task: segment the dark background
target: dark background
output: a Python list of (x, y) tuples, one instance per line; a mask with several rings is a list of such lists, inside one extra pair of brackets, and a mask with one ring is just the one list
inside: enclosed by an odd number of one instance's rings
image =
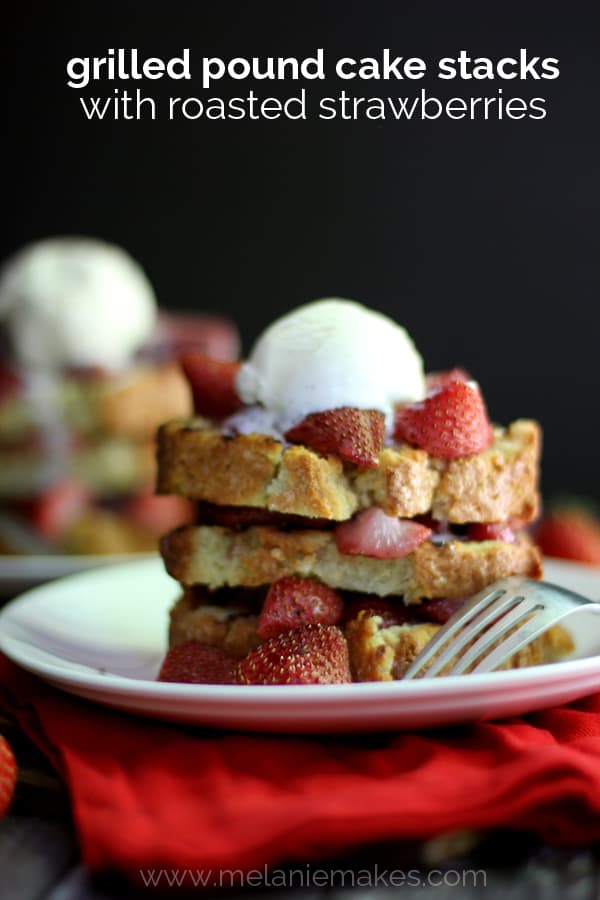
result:
[[(548, 496), (560, 491), (600, 497), (598, 405), (598, 114), (598, 3), (549, 3), (363, 2), (140, 2), (28, 4), (4, 23), (1, 67), (4, 164), (2, 258), (32, 239), (61, 233), (98, 235), (123, 245), (145, 265), (164, 307), (214, 310), (237, 318), (246, 347), (272, 317), (305, 300), (327, 295), (350, 296), (393, 315), (410, 330), (430, 370), (462, 364), (481, 382), (492, 418), (503, 423), (523, 415), (538, 417), (545, 429), (544, 488)], [(141, 54), (171, 57), (191, 48), (192, 82), (141, 82), (144, 91), (159, 99), (176, 93), (203, 96), (196, 60), (203, 56), (313, 55), (322, 46), (330, 63), (341, 56), (377, 56), (384, 46), (401, 56), (422, 56), (432, 68), (439, 57), (467, 49), (475, 56), (514, 56), (524, 46), (534, 55), (559, 57), (561, 74), (557, 81), (420, 82), (307, 82), (309, 94), (407, 95), (422, 89), (439, 96), (468, 95), (545, 96), (549, 115), (542, 121), (324, 122), (252, 122), (86, 121), (78, 104), (81, 92), (66, 87), (65, 63), (73, 56), (103, 56), (108, 47), (138, 47)], [(302, 85), (221, 81), (205, 94), (290, 95)], [(102, 82), (85, 94), (108, 95), (121, 83)]]

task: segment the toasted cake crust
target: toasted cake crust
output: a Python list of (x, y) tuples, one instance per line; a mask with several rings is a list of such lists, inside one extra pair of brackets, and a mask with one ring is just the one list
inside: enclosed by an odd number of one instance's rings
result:
[[(389, 681), (401, 678), (416, 657), (442, 626), (433, 623), (411, 624), (382, 627), (382, 618), (362, 612), (355, 620), (348, 623), (345, 633), (348, 643), (351, 668), (354, 679), (358, 681)], [(534, 641), (524, 647), (502, 665), (500, 669), (521, 668), (546, 662), (554, 662), (572, 651), (573, 643), (569, 634), (561, 626), (554, 626)]]
[(525, 537), (514, 543), (499, 541), (470, 542), (453, 540), (439, 547), (425, 541), (411, 554), (401, 559), (382, 560), (361, 556), (351, 556), (338, 553), (333, 533), (315, 530), (283, 532), (268, 526), (257, 526), (238, 532), (219, 526), (188, 526), (175, 530), (161, 540), (161, 548), (167, 571), (183, 585), (203, 584), (212, 589), (224, 586), (256, 586), (270, 583), (280, 578), (293, 575), (317, 578), (332, 587), (377, 594), (404, 596), (406, 602), (418, 602), (423, 598), (470, 596), (498, 578), (514, 574), (536, 578), (541, 576), (541, 559), (537, 550)]
[(431, 512), (436, 519), (447, 519), (453, 524), (503, 521), (514, 516), (530, 521), (538, 512), (538, 471), (540, 447), (540, 428), (531, 420), (518, 420), (506, 429), (496, 429), (494, 443), (481, 454), (456, 460), (443, 460), (431, 457), (426, 452), (403, 445), (383, 448), (377, 469), (364, 469), (344, 464), (335, 456), (323, 456), (299, 444), (288, 447), (270, 437), (255, 434), (227, 437), (203, 419), (173, 421), (160, 427), (158, 439), (158, 491), (223, 505), (255, 506), (282, 513), (338, 520), (348, 519), (359, 509), (377, 505), (390, 515), (408, 518)]
[(158, 433), (158, 492), (172, 493), (221, 505), (254, 506), (288, 514), (341, 520), (350, 517), (358, 506), (340, 460), (333, 456), (323, 457), (303, 446), (292, 446), (286, 450), (281, 443), (268, 436), (255, 434), (227, 437), (202, 420), (195, 419), (191, 422), (175, 421), (162, 426)]
[(494, 442), (488, 450), (479, 455), (453, 460), (446, 466), (440, 468), (440, 478), (432, 505), (432, 513), (435, 519), (446, 519), (451, 522), (487, 522), (502, 521), (512, 516), (518, 517), (527, 522), (537, 517), (539, 510), (538, 479), (541, 448), (541, 430), (538, 424), (529, 420), (517, 420), (501, 433), (496, 432)]

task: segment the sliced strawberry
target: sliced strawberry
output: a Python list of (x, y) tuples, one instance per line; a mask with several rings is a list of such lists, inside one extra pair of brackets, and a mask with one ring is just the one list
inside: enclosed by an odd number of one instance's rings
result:
[(354, 595), (347, 595), (344, 610), (344, 624), (356, 619), (360, 613), (364, 611), (371, 615), (380, 617), (383, 621), (383, 627), (387, 627), (404, 624), (413, 620), (412, 612), (400, 599), (392, 600), (371, 594), (358, 594)]
[(208, 645), (196, 640), (189, 640), (170, 648), (163, 662), (157, 680), (169, 682), (207, 684), (233, 684), (233, 674), (236, 660), (219, 647)]
[(347, 643), (340, 629), (332, 625), (310, 624), (272, 637), (263, 643), (237, 664), (234, 681), (239, 684), (331, 684), (351, 682)]
[(285, 434), (286, 439), (293, 443), (302, 443), (321, 453), (336, 455), (346, 461), (362, 467), (371, 468), (377, 467), (379, 454), (382, 448), (385, 434), (385, 415), (379, 411), (343, 407), (311, 414), (304, 419)]
[(237, 374), (240, 367), (240, 362), (230, 362), (214, 359), (204, 354), (198, 353), (190, 353), (183, 356), (180, 361), (185, 375), (190, 384), (192, 392), (195, 412), (200, 415), (217, 419), (224, 418), (234, 413), (241, 408), (243, 404), (237, 394), (235, 384)]
[(412, 520), (400, 519), (386, 514), (378, 507), (372, 507), (359, 513), (352, 519), (337, 525), (335, 531), (336, 546), (340, 553), (351, 555), (359, 555), (383, 559), (397, 559), (407, 556), (432, 534), (431, 529)]
[(433, 372), (426, 374), (426, 393), (429, 395), (445, 387), (454, 382), (467, 382), (472, 380), (470, 375), (462, 368), (456, 367), (450, 370)]
[(545, 555), (600, 565), (600, 521), (594, 513), (586, 508), (575, 506), (566, 506), (552, 511), (545, 515), (539, 523), (534, 533), (535, 541)]
[(89, 507), (91, 500), (88, 490), (82, 485), (76, 482), (66, 480), (53, 485), (29, 505), (23, 512), (36, 530), (49, 540), (57, 540), (76, 519)]
[(259, 637), (266, 638), (309, 624), (336, 625), (341, 619), (344, 605), (341, 595), (335, 590), (310, 578), (286, 577), (274, 582), (270, 587), (258, 620), (257, 631)]
[(494, 438), (481, 393), (476, 385), (459, 382), (453, 382), (427, 398), (423, 402), (399, 407), (396, 412), (395, 435), (396, 439), (416, 446), (437, 457), (452, 459), (480, 453), (488, 447)]
[(13, 796), (17, 778), (17, 767), (14, 755), (8, 743), (4, 737), (0, 734), (0, 818), (5, 815), (9, 808)]
[(498, 540), (513, 544), (516, 540), (516, 532), (507, 520), (506, 522), (484, 523), (473, 523), (468, 526), (467, 533), (467, 539), (471, 541), (479, 541)]
[(183, 524), (192, 522), (194, 517), (194, 506), (190, 501), (178, 496), (162, 496), (151, 494), (139, 494), (128, 499), (124, 506), (123, 513), (128, 520), (159, 537), (176, 527)]

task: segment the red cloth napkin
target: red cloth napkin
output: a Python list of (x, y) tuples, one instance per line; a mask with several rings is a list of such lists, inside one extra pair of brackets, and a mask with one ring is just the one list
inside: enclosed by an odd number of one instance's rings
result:
[(129, 716), (78, 700), (49, 687), (0, 657), (0, 700), (50, 757), (67, 781), (84, 860), (91, 867), (132, 871), (151, 866), (253, 869), (284, 862), (317, 860), (367, 842), (397, 838), (424, 838), (450, 829), (510, 826), (533, 831), (552, 844), (576, 845), (600, 840), (600, 693), (568, 706), (517, 719), (428, 732), (328, 738), (261, 736), (196, 729)]

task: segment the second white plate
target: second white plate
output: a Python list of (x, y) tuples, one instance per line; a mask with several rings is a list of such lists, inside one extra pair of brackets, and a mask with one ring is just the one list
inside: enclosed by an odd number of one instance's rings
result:
[(40, 554), (18, 554), (12, 555), (0, 554), (0, 597), (11, 597), (32, 587), (54, 579), (100, 567), (134, 560), (145, 559), (158, 554), (138, 553), (136, 554), (98, 554), (94, 555)]
[[(268, 687), (165, 684), (154, 681), (166, 649), (168, 612), (180, 589), (165, 573), (160, 559), (151, 558), (98, 569), (48, 583), (19, 597), (0, 612), (0, 649), (14, 661), (59, 688), (99, 703), (142, 715), (188, 723), (259, 731), (315, 733), (419, 728), (516, 715), (567, 702), (600, 689), (600, 630), (596, 618), (581, 616), (574, 631), (577, 658), (562, 663), (489, 674), (416, 681), (323, 686), (278, 686)], [(595, 599), (600, 598), (600, 569), (548, 560), (545, 578)]]

